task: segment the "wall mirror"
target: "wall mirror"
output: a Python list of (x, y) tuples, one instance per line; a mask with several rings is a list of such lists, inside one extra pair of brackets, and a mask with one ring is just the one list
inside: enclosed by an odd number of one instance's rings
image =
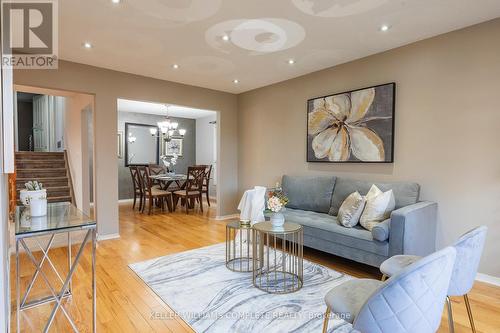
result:
[(151, 129), (157, 129), (157, 127), (152, 125), (132, 123), (125, 123), (125, 166), (136, 165), (159, 164), (159, 137), (151, 135)]

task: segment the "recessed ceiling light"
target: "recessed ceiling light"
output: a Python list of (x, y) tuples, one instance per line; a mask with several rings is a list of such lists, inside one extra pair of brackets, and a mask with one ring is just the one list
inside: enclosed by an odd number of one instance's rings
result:
[(110, 1), (114, 4), (118, 4), (122, 1), (120, 0), (112, 0)]
[(239, 80), (238, 79), (234, 79), (233, 82), (234, 84), (238, 84), (239, 82)]
[(385, 24), (380, 27), (380, 31), (384, 32), (388, 31), (391, 27), (389, 25)]
[(288, 62), (289, 65), (291, 65), (295, 64), (295, 60), (293, 59), (289, 59)]
[(227, 41), (231, 40), (230, 39), (229, 35), (226, 34), (222, 36), (222, 40), (227, 42)]
[(174, 69), (178, 69), (179, 67), (179, 65), (177, 64), (173, 64), (172, 67)]
[(93, 47), (91, 43), (89, 42), (85, 42), (82, 44), (84, 48), (89, 49), (91, 49)]

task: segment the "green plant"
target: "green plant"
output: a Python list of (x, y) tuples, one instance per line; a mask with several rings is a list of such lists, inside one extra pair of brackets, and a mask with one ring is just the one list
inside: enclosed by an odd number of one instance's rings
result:
[(38, 182), (39, 181), (27, 181), (29, 182), (25, 183), (25, 186), (28, 191), (33, 191), (42, 190), (43, 188), (43, 184)]

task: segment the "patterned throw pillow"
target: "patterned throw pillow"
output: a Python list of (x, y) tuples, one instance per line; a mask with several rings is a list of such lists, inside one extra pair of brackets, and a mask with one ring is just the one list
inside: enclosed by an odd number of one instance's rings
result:
[(360, 193), (356, 191), (348, 196), (344, 201), (339, 209), (337, 218), (339, 223), (345, 227), (353, 227), (358, 224), (359, 220), (364, 208), (365, 204), (365, 199)]
[(371, 231), (374, 226), (390, 217), (391, 213), (395, 207), (395, 200), (394, 195), (392, 190), (382, 192), (376, 185), (372, 185), (370, 190), (366, 196), (366, 204), (363, 212), (360, 219), (360, 224), (366, 229)]

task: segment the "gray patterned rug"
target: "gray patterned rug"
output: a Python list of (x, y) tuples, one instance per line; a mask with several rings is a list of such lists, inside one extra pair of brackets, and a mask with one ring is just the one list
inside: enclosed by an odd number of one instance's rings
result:
[[(331, 269), (304, 260), (304, 287), (297, 292), (281, 295), (268, 294), (253, 287), (251, 273), (239, 273), (228, 270), (225, 266), (225, 243), (215, 245), (157, 258), (129, 265), (132, 270), (167, 304), (186, 322), (197, 332), (321, 332), (324, 313), (326, 308), (323, 298), (329, 290), (352, 277), (343, 274)], [(332, 317), (329, 326), (329, 332), (342, 333), (351, 331), (352, 326), (344, 321)], [(152, 313), (151, 320), (167, 319), (168, 313)]]

